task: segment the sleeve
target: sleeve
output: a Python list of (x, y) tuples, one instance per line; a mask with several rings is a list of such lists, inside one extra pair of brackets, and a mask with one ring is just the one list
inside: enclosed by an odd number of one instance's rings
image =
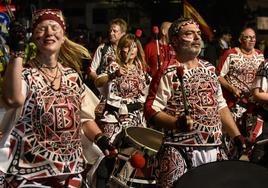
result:
[(146, 45), (145, 48), (145, 59), (150, 68), (148, 72), (151, 76), (155, 74), (156, 74), (157, 70), (157, 61), (158, 63), (157, 56), (157, 52), (155, 43), (152, 41)]
[(229, 64), (230, 59), (228, 56), (226, 59), (222, 60), (222, 65), (220, 69), (219, 70), (219, 75), (223, 77), (229, 72), (229, 68), (230, 62)]
[(263, 63), (259, 66), (256, 76), (255, 80), (252, 86), (253, 90), (255, 88), (261, 88), (264, 92), (268, 92), (268, 87), (267, 82), (268, 84), (268, 78), (267, 80), (268, 76), (267, 72), (268, 70), (268, 62), (264, 62), (266, 63)]
[(95, 72), (96, 72), (96, 71), (100, 65), (101, 60), (102, 56), (102, 50), (104, 46), (104, 44), (101, 44), (96, 50), (93, 57), (90, 67), (90, 71)]
[[(108, 82), (108, 89), (107, 100), (107, 104), (108, 104), (117, 108), (121, 108), (121, 104), (122, 98), (118, 93), (119, 93), (117, 86), (117, 81), (118, 77), (116, 77), (112, 79)], [(116, 70), (119, 70), (120, 66), (119, 64), (114, 61), (108, 66), (108, 74), (112, 74), (116, 72)]]
[(146, 99), (144, 113), (145, 113), (145, 117), (147, 121), (150, 121), (153, 116), (158, 112), (164, 110), (167, 104), (167, 102), (171, 96), (172, 88), (172, 81), (171, 83), (172, 74), (174, 74), (174, 72), (170, 72), (167, 74), (162, 71), (158, 71), (154, 78), (152, 80), (150, 86), (148, 95)]
[[(22, 73), (22, 77), (20, 78), (22, 78), (22, 82), (21, 85), (22, 83), (21, 87), (22, 85), (21, 92), (22, 94), (25, 98), (26, 100), (27, 93), (30, 87), (31, 83), (31, 78), (29, 76), (33, 74), (31, 74), (29, 69), (24, 69)], [(36, 79), (38, 79), (37, 77)]]
[(218, 90), (216, 94), (217, 95), (216, 98), (217, 96), (218, 106), (218, 110), (220, 110), (225, 107), (227, 106), (227, 104), (225, 98), (223, 97), (222, 90), (220, 83), (218, 83)]
[(98, 104), (99, 104), (99, 100), (93, 92), (85, 85), (84, 86), (85, 88), (82, 94), (81, 111), (81, 121), (82, 123), (89, 120), (94, 120), (95, 118), (95, 109)]
[(219, 62), (217, 68), (218, 73), (219, 71), (219, 76), (220, 76), (224, 77), (229, 71), (230, 61), (231, 61), (230, 57), (230, 53), (234, 50), (232, 48), (231, 50), (227, 50), (219, 59)]

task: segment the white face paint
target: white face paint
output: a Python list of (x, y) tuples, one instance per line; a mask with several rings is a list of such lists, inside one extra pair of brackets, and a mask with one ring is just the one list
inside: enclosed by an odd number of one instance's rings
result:
[(190, 42), (191, 44), (194, 40), (194, 37), (185, 37), (181, 39), (185, 41), (186, 42)]
[(196, 56), (200, 53), (201, 49), (202, 40), (201, 36), (201, 32), (199, 28), (196, 24), (188, 24), (181, 28), (179, 36), (179, 41), (178, 45), (181, 50), (189, 54), (193, 54), (191, 55)]

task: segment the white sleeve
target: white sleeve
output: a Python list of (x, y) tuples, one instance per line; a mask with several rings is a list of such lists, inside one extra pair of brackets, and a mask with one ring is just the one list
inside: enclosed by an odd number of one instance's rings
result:
[(220, 110), (225, 107), (227, 106), (227, 104), (225, 98), (224, 98), (222, 93), (222, 89), (219, 83), (219, 87), (217, 88), (219, 88), (216, 94), (217, 96), (218, 106), (218, 110)]
[(99, 104), (99, 100), (93, 92), (85, 85), (85, 90), (83, 94), (82, 94), (81, 111), (81, 123), (82, 123), (89, 120), (94, 120), (95, 118), (95, 109), (98, 104)]
[(224, 62), (224, 63), (220, 72), (220, 76), (223, 77), (229, 72), (230, 60), (230, 56), (228, 56)]
[(96, 50), (93, 57), (91, 64), (90, 69), (92, 72), (96, 72), (96, 71), (100, 65), (102, 56), (102, 50), (104, 46), (104, 44), (101, 44)]
[(158, 87), (157, 87), (155, 99), (154, 98), (152, 108), (156, 111), (154, 112), (158, 112), (164, 110), (166, 106), (168, 101), (172, 95), (172, 90), (173, 92), (172, 86), (172, 82), (173, 74), (177, 73), (174, 71), (172, 72), (170, 72), (167, 74), (162, 75), (162, 76), (159, 83), (158, 82)]
[(264, 92), (268, 93), (268, 85), (267, 87), (268, 79), (266, 77), (262, 76), (256, 76), (255, 82), (253, 84), (252, 89), (257, 88), (261, 88)]

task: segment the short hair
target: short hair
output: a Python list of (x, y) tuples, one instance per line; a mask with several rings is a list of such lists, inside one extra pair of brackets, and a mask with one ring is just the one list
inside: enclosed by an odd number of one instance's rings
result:
[(120, 27), (121, 31), (121, 32), (125, 32), (126, 34), (128, 27), (128, 25), (124, 19), (120, 18), (116, 18), (112, 20), (111, 20), (109, 24), (109, 27), (111, 27), (111, 25), (118, 25)]

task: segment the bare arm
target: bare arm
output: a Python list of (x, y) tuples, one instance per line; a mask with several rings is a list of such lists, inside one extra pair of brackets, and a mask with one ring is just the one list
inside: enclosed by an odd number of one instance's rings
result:
[(103, 133), (102, 132), (98, 126), (95, 121), (91, 120), (93, 121), (88, 121), (84, 122), (82, 127), (84, 132), (84, 133), (89, 140), (94, 141), (96, 135), (101, 134), (99, 133)]
[(170, 115), (164, 112), (160, 112), (156, 113), (152, 118), (152, 121), (155, 126), (161, 128), (170, 129), (174, 129), (176, 128), (176, 124), (177, 118)]
[(25, 98), (22, 94), (21, 92), (22, 90), (22, 82), (21, 80), (23, 65), (22, 66), (23, 58), (19, 57), (15, 57), (17, 58), (11, 58), (10, 62), (7, 67), (5, 74), (3, 86), (3, 97), (7, 104), (11, 106), (12, 107), (17, 107), (23, 105)]
[(268, 103), (268, 93), (264, 92), (261, 88), (255, 88), (253, 91), (253, 96), (254, 100), (255, 100), (262, 103)]
[(230, 136), (233, 138), (239, 135), (241, 135), (241, 134), (238, 128), (237, 127), (232, 115), (228, 107), (227, 106), (223, 108), (219, 111), (222, 123), (223, 123), (223, 127), (229, 135)]
[(153, 116), (153, 124), (157, 127), (168, 129), (176, 129), (183, 132), (191, 131), (193, 127), (193, 122), (192, 118), (188, 115), (185, 116), (185, 115), (177, 117), (174, 117), (164, 112), (159, 112)]

